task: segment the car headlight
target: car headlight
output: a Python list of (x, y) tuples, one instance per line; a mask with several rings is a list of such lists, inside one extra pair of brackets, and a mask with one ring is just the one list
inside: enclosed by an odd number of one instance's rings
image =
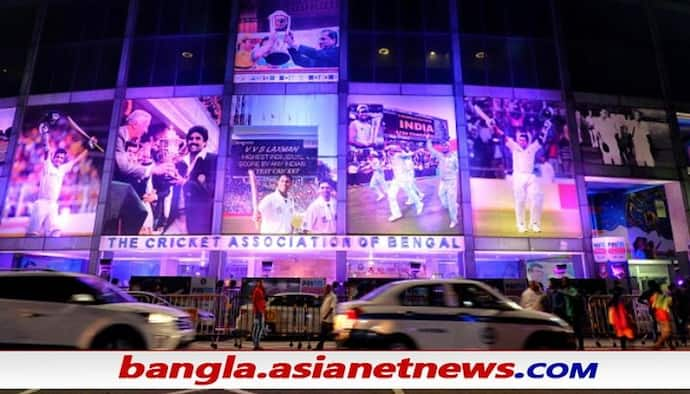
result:
[(164, 323), (171, 323), (175, 321), (176, 319), (174, 316), (166, 314), (157, 313), (153, 313), (148, 315), (148, 322), (151, 323), (155, 324)]
[(568, 323), (562, 319), (556, 316), (553, 316), (548, 319), (550, 320), (557, 323), (561, 328), (571, 328), (569, 324), (570, 323)]

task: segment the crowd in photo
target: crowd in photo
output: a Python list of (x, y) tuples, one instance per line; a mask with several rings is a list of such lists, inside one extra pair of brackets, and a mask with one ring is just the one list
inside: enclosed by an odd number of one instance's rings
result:
[(556, 104), (538, 100), (491, 98), (474, 98), (468, 97), (465, 101), (465, 109), (467, 120), (468, 148), (470, 157), (471, 175), (477, 177), (502, 179), (513, 172), (512, 155), (502, 136), (497, 135), (496, 128), (502, 130), (506, 136), (516, 141), (519, 136), (525, 136), (529, 142), (542, 138), (540, 149), (535, 153), (536, 172), (543, 172), (556, 177), (572, 177), (572, 154), (567, 124), (562, 111)]

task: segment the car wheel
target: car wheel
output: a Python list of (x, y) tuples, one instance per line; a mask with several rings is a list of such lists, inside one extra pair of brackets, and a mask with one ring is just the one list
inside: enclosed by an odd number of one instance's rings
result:
[(410, 350), (411, 348), (407, 343), (399, 341), (395, 341), (391, 343), (390, 343), (388, 347), (389, 350), (397, 351), (406, 350)]
[(145, 349), (144, 341), (137, 332), (130, 328), (112, 328), (103, 332), (96, 337), (93, 342), (91, 348), (97, 350), (141, 350)]

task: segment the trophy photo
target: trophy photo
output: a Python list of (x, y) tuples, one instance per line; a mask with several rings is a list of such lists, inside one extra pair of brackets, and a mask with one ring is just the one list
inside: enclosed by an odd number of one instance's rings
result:
[(288, 51), (288, 45), (286, 42), (288, 35), (291, 34), (290, 28), (291, 24), (291, 17), (283, 11), (277, 10), (268, 16), (270, 29), (272, 45), (268, 53), (265, 57), (266, 62), (271, 65), (280, 66), (290, 61), (290, 55)]
[[(174, 164), (181, 160), (186, 153), (185, 141), (181, 138), (178, 135), (172, 126), (169, 126), (155, 143), (156, 161), (159, 163), (169, 163)], [(176, 169), (166, 174), (166, 178), (171, 181), (183, 178)]]

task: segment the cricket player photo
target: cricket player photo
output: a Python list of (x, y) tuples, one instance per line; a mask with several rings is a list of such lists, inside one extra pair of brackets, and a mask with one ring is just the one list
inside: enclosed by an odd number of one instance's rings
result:
[(636, 167), (674, 167), (674, 163), (670, 133), (670, 128), (666, 118), (666, 112), (662, 110), (577, 103), (576, 108), (576, 119), (579, 143), (582, 151), (583, 159), (586, 163), (613, 166)]
[(12, 127), (14, 119), (15, 108), (0, 108), (0, 163), (5, 163), (7, 158), (7, 154), (9, 139), (12, 133)]
[(465, 97), (465, 111), (467, 119), (467, 141), (470, 160), (471, 188), (475, 233), (483, 236), (580, 237), (580, 219), (572, 170), (572, 154), (563, 105), (557, 102), (483, 97)]
[(29, 107), (26, 112), (15, 152), (10, 180), (0, 225), (0, 236), (11, 237), (38, 237), (89, 236), (93, 231), (96, 210), (100, 189), (107, 134), (112, 108), (112, 102), (84, 103), (57, 105), (49, 107)]
[(460, 221), (458, 205), (458, 166), (454, 108), (452, 100), (442, 97), (398, 96), (349, 96), (348, 110), (350, 121), (348, 128), (348, 229), (349, 233), (374, 234), (458, 234)]
[(339, 28), (339, 0), (317, 2), (300, 0), (263, 0), (259, 2), (251, 0), (240, 0), (239, 5), (241, 16), (239, 21), (234, 66), (234, 83), (264, 83), (335, 82), (338, 78), (340, 35)]
[(262, 95), (258, 96), (234, 96), (232, 104), (232, 125), (231, 158), (225, 179), (226, 183), (224, 201), (223, 232), (227, 234), (335, 234), (337, 223), (337, 202), (336, 197), (337, 173), (336, 123), (337, 95), (302, 95), (280, 96)]
[(115, 169), (111, 185), (103, 233), (111, 235), (172, 235), (211, 234), (216, 177), (218, 142), (222, 99), (217, 96), (203, 96), (128, 100), (124, 107), (115, 150)]

